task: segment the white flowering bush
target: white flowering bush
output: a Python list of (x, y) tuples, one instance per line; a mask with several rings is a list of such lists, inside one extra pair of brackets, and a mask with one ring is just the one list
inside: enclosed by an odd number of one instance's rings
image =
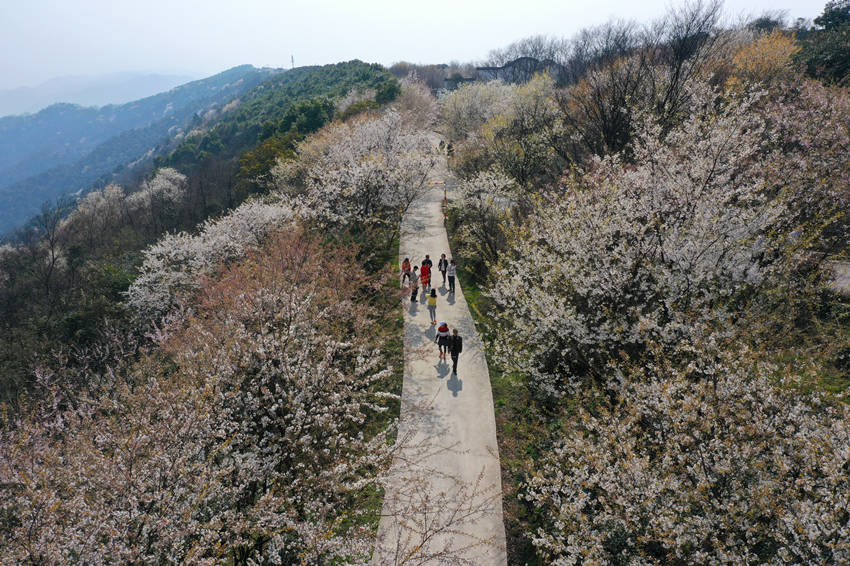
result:
[(442, 130), (452, 140), (462, 140), (477, 130), (490, 119), (508, 110), (516, 95), (517, 87), (497, 81), (486, 82), (475, 82), (461, 85), (456, 91), (440, 99), (440, 122)]
[(465, 265), (468, 272), (485, 273), (487, 264), (493, 266), (506, 246), (507, 238), (505, 233), (518, 192), (515, 182), (505, 174), (491, 169), (458, 183), (449, 206), (450, 217), (448, 228), (451, 232), (456, 246), (462, 249), (467, 260)]
[(69, 403), (62, 393), (62, 375), (42, 380), (52, 393), (33, 415), (25, 415), (0, 432), (0, 563), (95, 564), (131, 563), (184, 564), (292, 564), (367, 563), (373, 547), (377, 512), (359, 504), (378, 489), (379, 476), (388, 468), (392, 453), (387, 438), (392, 420), (383, 415), (398, 398), (387, 392), (388, 358), (380, 351), (385, 335), (378, 331), (382, 300), (395, 303), (394, 296), (382, 297), (354, 260), (355, 249), (324, 249), (316, 238), (296, 230), (276, 235), (261, 251), (230, 267), (218, 280), (207, 280), (198, 291), (198, 304), (181, 328), (159, 337), (162, 349), (130, 367), (114, 367), (115, 385), (111, 395)]
[(103, 189), (91, 191), (78, 200), (76, 208), (63, 220), (61, 229), (67, 233), (77, 235), (90, 247), (102, 244), (108, 233), (129, 214), (127, 198), (122, 187), (116, 184), (109, 184)]
[(367, 225), (374, 224), (397, 229), (403, 214), (416, 197), (427, 187), (426, 180), (436, 161), (434, 145), (425, 131), (405, 127), (402, 115), (392, 109), (379, 116), (359, 117), (343, 123), (332, 123), (297, 147), (297, 160), (280, 161), (272, 171), (276, 186), (282, 193), (297, 194), (296, 202), (303, 213), (335, 226)]
[(433, 127), (437, 119), (439, 111), (437, 101), (430, 89), (413, 75), (400, 80), (402, 88), (401, 93), (392, 104), (392, 108), (400, 114), (404, 127), (410, 129), (426, 130)]
[(128, 200), (131, 207), (150, 208), (154, 202), (159, 201), (167, 205), (181, 202), (185, 196), (186, 176), (171, 168), (163, 168), (158, 170), (152, 179), (143, 183), (138, 190), (129, 196)]
[(357, 88), (350, 90), (344, 95), (335, 101), (335, 111), (339, 114), (343, 114), (350, 106), (367, 101), (374, 101), (377, 91), (371, 88)]
[(836, 405), (777, 384), (773, 369), (754, 365), (746, 353), (718, 356), (713, 349), (700, 352), (702, 371), (697, 373), (668, 359), (629, 371), (616, 386), (616, 401), (581, 410), (555, 448), (541, 459), (522, 489), (522, 496), (540, 511), (543, 525), (530, 536), (546, 564), (842, 564), (850, 561), (850, 414), (845, 405)]
[(810, 248), (821, 252), (836, 253), (845, 249), (850, 235), (850, 161), (846, 157), (850, 151), (850, 94), (844, 89), (828, 88), (816, 81), (805, 81), (779, 100), (771, 100), (764, 110), (765, 118), (775, 132), (774, 141), (777, 147), (787, 157), (777, 164), (779, 170), (770, 172), (776, 183), (787, 192), (792, 213), (784, 229), (797, 231)]
[(733, 315), (735, 305), (765, 281), (776, 261), (770, 231), (784, 211), (782, 200), (764, 195), (762, 136), (767, 135), (762, 120), (752, 113), (750, 100), (729, 101), (716, 110), (714, 96), (706, 89), (702, 106), (680, 127), (663, 136), (657, 127), (646, 126), (635, 149), (635, 165), (621, 163), (617, 155), (597, 161), (592, 171), (571, 177), (557, 192), (541, 198), (536, 211), (500, 264), (498, 285), (490, 292), (498, 307), (504, 338), (495, 344), (501, 362), (529, 376), (537, 395), (553, 399), (586, 383), (605, 383), (607, 365), (613, 360), (642, 355), (648, 342), (660, 342), (685, 355), (691, 340), (712, 330)]
[(222, 263), (236, 258), (262, 244), (267, 235), (279, 229), (294, 217), (290, 206), (270, 200), (253, 200), (245, 203), (220, 219), (206, 221), (200, 227), (197, 234), (179, 233), (166, 235), (144, 251), (144, 259), (137, 278), (127, 292), (128, 303), (141, 317), (157, 319), (178, 305), (183, 294), (196, 290), (203, 276), (210, 275)]
[(187, 199), (188, 181), (186, 176), (171, 168), (162, 168), (157, 170), (152, 178), (142, 183), (136, 191), (127, 194), (122, 187), (116, 184), (109, 184), (105, 188), (91, 191), (79, 198), (73, 211), (61, 222), (60, 229), (66, 239), (73, 239), (92, 249), (108, 244), (110, 239), (120, 227), (126, 224), (139, 231), (158, 237), (162, 232), (174, 228), (178, 219), (178, 212)]
[(126, 206), (131, 218), (135, 218), (151, 228), (154, 234), (159, 234), (170, 225), (176, 207), (185, 199), (188, 185), (186, 176), (171, 168), (162, 168), (157, 171), (153, 178), (142, 183), (139, 189), (126, 197)]
[(489, 119), (465, 144), (470, 154), (474, 156), (474, 148), (478, 145), (482, 146), (485, 162), (489, 162), (514, 179), (520, 187), (530, 188), (540, 186), (547, 180), (559, 178), (566, 164), (556, 153), (557, 137), (562, 135), (561, 113), (555, 101), (554, 82), (550, 76), (540, 73), (524, 84), (514, 87), (514, 95), (506, 107)]

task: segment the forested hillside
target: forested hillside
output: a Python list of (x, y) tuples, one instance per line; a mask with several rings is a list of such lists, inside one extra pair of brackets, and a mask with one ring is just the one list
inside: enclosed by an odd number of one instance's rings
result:
[(850, 2), (831, 2), (806, 34), (767, 17), (731, 29), (722, 25), (718, 5), (692, 4), (647, 27), (616, 23), (586, 31), (568, 42), (536, 38), (512, 47), (560, 53), (565, 64), (585, 71), (563, 89), (542, 75), (525, 84), (473, 83), (441, 100), (441, 127), (456, 145), (451, 165), (461, 179), (449, 219), (468, 294), (491, 341), (490, 358), (500, 442), (509, 564), (837, 564), (850, 562), (850, 411), (847, 404), (850, 381), (850, 301), (832, 288), (825, 260), (847, 254), (850, 231), (850, 97), (839, 57), (850, 62), (846, 43), (831, 42), (828, 58), (824, 35), (848, 37)]
[(133, 279), (140, 261), (139, 251), (167, 232), (191, 230), (200, 223), (238, 206), (250, 195), (268, 192), (269, 183), (263, 180), (275, 163), (275, 155), (292, 155), (295, 142), (333, 118), (336, 109), (333, 97), (351, 91), (356, 102), (361, 91), (371, 103), (359, 102), (359, 108), (376, 107), (375, 96), (394, 97), (399, 90), (395, 78), (379, 67), (356, 62), (292, 70), (243, 94), (242, 103), (198, 122), (174, 151), (161, 159), (162, 163), (178, 165), (182, 172), (167, 167), (149, 175), (140, 185), (123, 187), (113, 184), (86, 194), (69, 208), (44, 209), (14, 243), (0, 248), (0, 269), (2, 273), (0, 366), (3, 375), (2, 398), (12, 403), (33, 384), (33, 367), (50, 359), (58, 351), (85, 349), (99, 343), (104, 323), (122, 325), (127, 322), (122, 296)]
[(259, 69), (246, 64), (202, 80), (191, 82), (163, 93), (129, 103), (96, 108), (67, 104), (55, 104), (33, 115), (0, 117), (0, 235), (16, 227), (38, 212), (43, 203), (87, 189), (97, 180), (102, 184), (119, 179), (122, 171), (138, 160), (163, 150), (170, 140), (185, 133), (186, 127), (191, 127), (193, 118), (199, 118), (221, 107), (281, 70)]
[[(392, 459), (400, 382), (400, 328), (394, 279), (387, 276), (398, 243), (398, 218), (422, 189), (435, 157), (427, 133), (437, 111), (429, 91), (413, 83), (403, 88), (381, 67), (352, 62), (303, 70), (298, 81), (264, 85), (252, 108), (208, 127), (201, 141), (225, 128), (250, 148), (245, 130), (268, 131), (290, 145), (272, 164), (259, 194), (219, 216), (194, 225), (200, 177), (216, 154), (199, 155), (200, 162), (187, 162), (187, 175), (162, 167), (133, 194), (114, 186), (90, 194), (36, 246), (2, 250), (5, 291), (22, 292), (18, 278), (33, 277), (54, 256), (54, 273), (28, 284), (37, 287), (38, 312), (13, 313), (13, 322), (45, 318), (57, 328), (5, 327), (7, 344), (47, 333), (55, 351), (26, 361), (18, 391), (9, 390), (0, 433), (2, 486), (0, 556), (3, 562), (309, 563), (321, 564), (369, 561), (379, 512), (381, 481)], [(92, 307), (91, 299), (102, 308), (73, 334), (49, 333), (64, 328), (73, 309)], [(238, 143), (222, 144), (218, 168), (231, 167), (231, 181), (238, 179)], [(234, 182), (225, 182), (206, 197), (236, 200)], [(83, 261), (70, 258), (73, 248), (83, 249)], [(20, 304), (5, 295), (4, 309)], [(168, 159), (186, 159), (180, 149)], [(318, 130), (307, 137), (299, 128)]]
[[(514, 83), (471, 81), (438, 98), (413, 74), (398, 78), (382, 67), (357, 61), (296, 69), (268, 78), (219, 111), (200, 116), (141, 170), (141, 182), (97, 187), (63, 208), (45, 208), (0, 254), (0, 564), (378, 564), (465, 564), (445, 541), (473, 506), (452, 500), (444, 523), (446, 493), (429, 492), (421, 475), (438, 476), (443, 470), (415, 466), (420, 456), (454, 457), (457, 440), (434, 428), (433, 405), (405, 408), (413, 416), (400, 423), (403, 371), (408, 361), (400, 305), (416, 309), (398, 283), (399, 222), (428, 189), (436, 165), (448, 165), (446, 217), (460, 288), (475, 315), (490, 371), (501, 464), (501, 490), (477, 482), (470, 491), (501, 494), (509, 565), (850, 564), (850, 299), (835, 287), (829, 262), (850, 256), (850, 0), (830, 1), (812, 25), (769, 15), (744, 23), (727, 23), (717, 2), (690, 2), (645, 25), (613, 21), (567, 39), (532, 37), (491, 53), (492, 62), (542, 55), (570, 71), (560, 84), (544, 73)], [(388, 516), (411, 534), (406, 540), (375, 540), (388, 487), (401, 494)], [(436, 374), (434, 386), (463, 395), (484, 394), (467, 385), (454, 390)]]

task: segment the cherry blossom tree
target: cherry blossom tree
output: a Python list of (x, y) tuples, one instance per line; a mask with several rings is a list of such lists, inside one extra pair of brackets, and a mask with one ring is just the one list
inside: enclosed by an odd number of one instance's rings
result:
[(734, 316), (734, 302), (765, 282), (778, 259), (769, 233), (785, 210), (782, 200), (764, 195), (762, 136), (766, 135), (763, 121), (752, 111), (752, 100), (730, 100), (716, 110), (717, 97), (707, 88), (702, 93), (703, 104), (684, 125), (663, 137), (659, 127), (647, 123), (635, 150), (636, 166), (623, 164), (617, 156), (598, 160), (591, 171), (569, 177), (559, 191), (541, 200), (539, 208), (500, 265), (500, 284), (491, 293), (501, 312), (497, 315), (506, 336), (496, 347), (503, 364), (529, 374), (536, 392), (543, 397), (557, 397), (590, 382), (605, 383), (608, 363), (622, 356), (640, 356), (650, 341), (659, 341), (685, 353), (691, 340)]
[(137, 191), (130, 194), (127, 198), (127, 206), (132, 218), (137, 218), (143, 221), (145, 225), (150, 227), (152, 234), (159, 234), (169, 227), (173, 219), (174, 206), (182, 202), (186, 198), (187, 184), (186, 176), (171, 168), (162, 168), (157, 171), (153, 178), (143, 183)]
[(324, 249), (317, 238), (296, 230), (274, 236), (266, 247), (201, 285), (193, 314), (157, 337), (161, 348), (133, 364), (113, 368), (116, 380), (110, 395), (69, 402), (62, 389), (62, 376), (43, 373), (39, 381), (48, 392), (32, 414), (23, 415), (0, 431), (0, 521), (0, 561), (7, 563), (79, 563), (96, 564), (138, 562), (213, 564), (367, 562), (373, 549), (375, 518), (357, 503), (379, 488), (379, 476), (388, 466), (394, 449), (388, 441), (392, 421), (382, 416), (397, 399), (385, 389), (390, 370), (380, 348), (383, 338), (375, 329), (383, 300), (395, 303), (352, 262), (353, 249)]
[(293, 218), (292, 208), (273, 199), (264, 200), (260, 199), (247, 202), (220, 219), (205, 221), (194, 235), (186, 233), (168, 234), (143, 252), (144, 260), (138, 276), (127, 292), (128, 303), (142, 319), (157, 320), (177, 306), (184, 294), (194, 292), (201, 283), (203, 276), (211, 275), (222, 262), (232, 260), (261, 245), (268, 234), (279, 229)]
[(104, 188), (91, 191), (79, 199), (75, 208), (62, 223), (62, 230), (67, 233), (83, 240), (89, 249), (93, 249), (104, 244), (104, 240), (109, 232), (123, 220), (126, 220), (127, 208), (127, 200), (123, 188), (116, 184), (110, 184)]
[(359, 117), (344, 123), (333, 123), (297, 147), (298, 160), (280, 162), (271, 172), (278, 190), (285, 194), (296, 195), (294, 202), (302, 215), (312, 217), (333, 226), (375, 226), (389, 228), (393, 234), (397, 231), (402, 215), (413, 201), (426, 187), (427, 176), (436, 162), (435, 145), (425, 131), (404, 127), (404, 117), (394, 110), (389, 110), (376, 117)]
[(90, 191), (78, 199), (74, 208), (68, 216), (61, 221), (60, 230), (69, 238), (81, 239), (90, 250), (104, 244), (103, 239), (117, 226), (125, 222), (130, 224), (139, 230), (144, 230), (153, 235), (159, 235), (163, 231), (172, 227), (176, 219), (174, 215), (177, 206), (183, 203), (187, 197), (188, 183), (186, 176), (171, 168), (163, 168), (156, 171), (152, 178), (142, 183), (137, 191), (127, 194), (122, 187), (116, 184), (111, 184), (102, 189)]
[(449, 207), (450, 215), (449, 228), (457, 245), (464, 249), (464, 254), (467, 259), (466, 271), (481, 274), (487, 273), (487, 266), (496, 264), (501, 254), (507, 246), (508, 239), (505, 230), (508, 225), (519, 192), (514, 181), (504, 174), (494, 170), (488, 170), (459, 183)]
[(798, 246), (807, 252), (818, 252), (822, 257), (839, 252), (845, 248), (850, 234), (850, 162), (845, 158), (850, 150), (850, 96), (845, 89), (830, 88), (812, 80), (805, 80), (774, 97), (761, 110), (774, 135), (774, 148), (785, 157), (773, 164), (765, 163), (773, 169), (765, 173), (777, 181), (771, 190), (786, 192), (791, 214), (782, 228), (787, 231), (793, 231), (799, 239)]
[(558, 177), (565, 164), (556, 150), (562, 133), (562, 123), (558, 106), (555, 101), (554, 79), (546, 74), (539, 74), (520, 85), (507, 85), (497, 82), (465, 85), (441, 101), (441, 130), (452, 139), (456, 152), (450, 163), (455, 173), (464, 178), (470, 178), (487, 169), (497, 169), (513, 178), (519, 187), (528, 189)]
[(490, 162), (514, 179), (520, 187), (532, 187), (561, 174), (564, 164), (555, 153), (555, 138), (561, 129), (559, 111), (554, 99), (554, 81), (549, 75), (537, 75), (527, 82), (516, 87), (513, 97), (505, 110), (487, 121), (482, 128), (479, 140), (484, 146)]
[(402, 91), (398, 98), (392, 103), (392, 107), (400, 114), (405, 128), (416, 130), (427, 130), (433, 127), (437, 119), (439, 110), (436, 99), (429, 88), (413, 74), (401, 80)]
[(374, 102), (377, 91), (371, 88), (357, 88), (349, 91), (335, 102), (335, 109), (338, 114), (343, 114), (347, 109), (356, 104), (368, 101)]
[(491, 118), (507, 110), (515, 94), (516, 87), (496, 81), (486, 82), (476, 82), (465, 84), (449, 95), (440, 100), (441, 127), (445, 135), (452, 140), (461, 140), (473, 133)]
[(850, 561), (850, 523), (847, 516), (850, 500), (847, 469), (850, 464), (850, 412), (845, 404), (835, 404), (815, 395), (805, 395), (777, 382), (775, 368), (754, 365), (748, 352), (718, 355), (714, 346), (698, 352), (698, 363), (685, 367), (670, 358), (625, 371), (616, 388), (616, 402), (582, 410), (553, 450), (543, 457), (523, 488), (523, 496), (543, 515), (543, 525), (531, 536), (541, 558), (548, 564), (704, 564), (708, 563), (835, 564)]

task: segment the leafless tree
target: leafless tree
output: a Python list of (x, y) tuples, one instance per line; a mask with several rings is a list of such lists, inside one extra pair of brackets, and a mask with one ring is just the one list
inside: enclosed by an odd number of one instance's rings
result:
[(636, 111), (650, 111), (664, 128), (671, 127), (689, 103), (688, 84), (706, 72), (712, 60), (711, 53), (724, 38), (718, 33), (721, 11), (720, 2), (712, 0), (708, 2), (696, 1), (672, 10), (665, 18), (648, 27), (638, 28), (633, 24), (612, 22), (604, 26), (583, 32), (573, 40), (571, 57), (567, 66), (573, 85), (558, 94), (557, 99), (568, 127), (564, 141), (557, 150), (565, 157), (573, 158), (586, 151), (601, 155), (627, 149), (632, 135), (632, 120)]
[(61, 266), (62, 258), (62, 233), (59, 228), (63, 215), (63, 209), (59, 206), (44, 204), (40, 212), (34, 219), (34, 224), (38, 237), (31, 242), (36, 247), (32, 249), (33, 254), (40, 259), (34, 263), (36, 275), (48, 304), (52, 308), (55, 282), (56, 276)]
[(565, 62), (570, 46), (569, 42), (565, 39), (540, 35), (536, 35), (519, 40), (504, 48), (491, 50), (486, 61), (487, 66), (500, 67), (514, 60), (524, 57), (530, 57), (540, 61), (552, 61), (558, 63)]

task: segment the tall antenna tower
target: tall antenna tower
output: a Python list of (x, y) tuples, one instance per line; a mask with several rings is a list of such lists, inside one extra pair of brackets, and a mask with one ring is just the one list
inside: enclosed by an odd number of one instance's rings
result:
[(294, 70), (294, 55), (291, 55), (291, 66)]

